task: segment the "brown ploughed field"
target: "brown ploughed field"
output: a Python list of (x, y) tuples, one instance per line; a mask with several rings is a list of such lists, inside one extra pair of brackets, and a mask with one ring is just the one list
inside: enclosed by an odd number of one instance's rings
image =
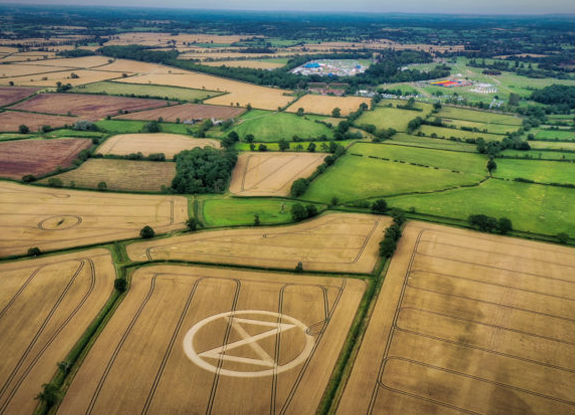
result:
[(80, 151), (91, 147), (92, 141), (88, 139), (53, 139), (49, 140), (20, 140), (16, 141), (0, 142), (0, 176), (20, 180), (25, 174), (31, 174), (37, 176), (41, 176), (54, 171), (59, 167), (65, 168), (70, 167)]
[(51, 126), (53, 128), (60, 128), (66, 125), (72, 125), (79, 120), (78, 118), (65, 116), (51, 115), (19, 112), (13, 111), (8, 111), (0, 113), (0, 132), (19, 132), (19, 125), (26, 125), (30, 130), (32, 132), (39, 130), (42, 126), (47, 125)]
[(338, 410), (337, 415), (376, 414), (488, 414), (492, 415), (533, 414), (569, 415), (575, 412), (575, 249), (554, 245), (527, 241), (422, 223), (414, 222), (408, 224), (389, 269), (356, 361)]
[(0, 182), (0, 257), (11, 255), (24, 254), (32, 247), (38, 247), (43, 251), (82, 246), (122, 239), (138, 237), (141, 229), (146, 225), (151, 226), (157, 234), (183, 228), (188, 216), (188, 203), (186, 198), (177, 196), (135, 195), (50, 188), (34, 186), (26, 186), (8, 182)]
[(326, 155), (322, 154), (300, 153), (269, 153), (244, 153), (238, 158), (238, 162), (234, 170), (230, 187), (230, 192), (238, 195), (249, 196), (288, 196), (294, 180), (311, 175), (322, 162)]
[(360, 280), (226, 269), (161, 265), (140, 268), (132, 275), (130, 290), (94, 344), (71, 384), (58, 411), (59, 415), (205, 414), (267, 415), (271, 413), (299, 415), (315, 413), (332, 372), (365, 289), (365, 284)]
[(97, 120), (109, 115), (113, 115), (118, 114), (118, 111), (137, 111), (165, 106), (169, 103), (162, 100), (131, 98), (101, 95), (84, 94), (40, 94), (26, 101), (16, 105), (10, 108), (23, 111), (27, 111), (51, 114), (68, 114), (85, 117), (93, 120)]
[(280, 227), (266, 227), (202, 232), (168, 239), (129, 244), (127, 248), (130, 258), (135, 261), (158, 260), (179, 260), (292, 269), (301, 261), (304, 270), (364, 273), (371, 273), (379, 258), (379, 243), (383, 237), (384, 230), (391, 222), (390, 218), (372, 215), (340, 213), (330, 213), (300, 224)]
[(22, 100), (32, 95), (40, 89), (38, 88), (32, 88), (10, 87), (0, 87), (0, 108)]
[(184, 150), (188, 150), (197, 147), (203, 147), (208, 146), (216, 148), (220, 148), (220, 141), (212, 139), (198, 139), (187, 136), (174, 134), (157, 133), (155, 134), (126, 134), (113, 136), (109, 138), (95, 151), (100, 154), (127, 155), (139, 152), (146, 156), (155, 153), (164, 153), (167, 159), (173, 159), (174, 156)]
[(157, 120), (161, 117), (165, 122), (177, 122), (178, 118), (182, 122), (187, 120), (216, 118), (214, 119), (228, 119), (237, 117), (246, 111), (244, 108), (227, 107), (221, 106), (194, 104), (189, 103), (184, 105), (173, 106), (123, 115), (114, 118), (116, 119), (133, 120), (142, 120), (146, 121)]
[(5, 415), (32, 414), (38, 403), (34, 398), (42, 389), (42, 384), (49, 383), (57, 369), (57, 363), (63, 361), (108, 300), (114, 288), (115, 271), (110, 253), (102, 248), (43, 258), (0, 264), (0, 278), (2, 285), (0, 292), (0, 349), (3, 353), (0, 368), (0, 414)]

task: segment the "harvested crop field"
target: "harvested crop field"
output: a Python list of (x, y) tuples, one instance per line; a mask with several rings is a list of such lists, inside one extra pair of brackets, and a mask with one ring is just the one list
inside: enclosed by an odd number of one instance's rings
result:
[(38, 88), (31, 88), (9, 87), (0, 87), (0, 108), (22, 100), (32, 95), (40, 89)]
[(57, 368), (57, 363), (65, 360), (67, 355), (100, 311), (112, 293), (115, 276), (115, 271), (110, 253), (103, 249), (99, 249), (37, 259), (8, 263), (0, 265), (0, 278), (3, 284), (0, 293), (0, 347), (3, 353), (0, 369), (0, 413), (7, 415), (32, 414), (38, 403), (34, 398), (41, 390), (41, 385), (50, 382)]
[(294, 269), (298, 262), (302, 262), (304, 270), (364, 273), (371, 273), (379, 257), (379, 243), (383, 236), (384, 229), (390, 222), (390, 218), (371, 215), (339, 213), (325, 215), (303, 223), (282, 227), (262, 227), (246, 229), (204, 232), (162, 240), (131, 244), (127, 248), (130, 258), (135, 261), (157, 260), (168, 259), (255, 266)]
[(294, 180), (310, 176), (323, 161), (325, 154), (303, 153), (269, 153), (245, 153), (240, 156), (233, 172), (230, 187), (230, 192), (243, 196), (288, 196)]
[(167, 159), (172, 159), (179, 152), (197, 147), (203, 147), (208, 146), (216, 148), (220, 148), (220, 141), (212, 139), (197, 139), (182, 135), (158, 133), (156, 134), (127, 134), (117, 135), (109, 138), (98, 148), (97, 153), (102, 154), (125, 155), (140, 152), (146, 156), (153, 153), (164, 153)]
[(141, 120), (148, 121), (157, 120), (161, 117), (166, 122), (177, 122), (178, 118), (182, 122), (197, 119), (228, 119), (237, 117), (246, 111), (244, 108), (240, 108), (209, 105), (193, 104), (192, 103), (156, 109), (118, 116), (114, 119), (135, 120)]
[(285, 95), (291, 93), (291, 91), (273, 88), (269, 88), (199, 73), (188, 72), (183, 74), (161, 74), (145, 75), (123, 79), (122, 82), (130, 83), (147, 84), (167, 85), (198, 89), (203, 89), (220, 92), (228, 92), (228, 94), (213, 98), (204, 102), (210, 104), (227, 106), (232, 104), (246, 107), (248, 103), (255, 108), (275, 110), (288, 104), (295, 99), (293, 96)]
[(14, 132), (18, 131), (20, 125), (26, 125), (32, 132), (36, 131), (46, 124), (54, 128), (60, 128), (66, 125), (72, 125), (79, 120), (78, 118), (65, 116), (27, 113), (12, 111), (0, 112), (0, 132)]
[(183, 228), (188, 216), (188, 203), (185, 197), (170, 196), (133, 195), (58, 189), (33, 186), (25, 186), (7, 182), (0, 182), (0, 232), (2, 236), (0, 243), (0, 256), (25, 254), (30, 247), (38, 247), (43, 251), (88, 245), (115, 240), (138, 237), (141, 229), (146, 225), (151, 226), (157, 234)]
[(112, 96), (100, 95), (62, 94), (40, 94), (26, 101), (11, 107), (12, 109), (51, 114), (68, 114), (85, 117), (93, 120), (97, 120), (109, 115), (114, 115), (121, 111), (138, 111), (166, 106), (168, 101), (148, 99), (129, 98)]
[[(108, 80), (119, 78), (121, 79), (122, 73), (96, 70), (72, 69), (69, 68), (64, 70), (46, 72), (38, 74), (34, 74), (19, 76), (15, 76), (10, 78), (0, 79), (0, 83), (7, 84), (12, 81), (15, 85), (26, 86), (31, 86), (54, 87), (58, 81), (65, 85), (68, 84), (75, 86)], [(73, 72), (78, 77), (72, 77)], [(44, 67), (49, 70), (49, 66)]]
[(290, 112), (296, 113), (299, 108), (303, 108), (305, 113), (327, 115), (331, 115), (334, 108), (340, 108), (342, 116), (346, 116), (353, 112), (358, 110), (360, 105), (363, 103), (370, 105), (370, 101), (368, 98), (354, 97), (340, 97), (316, 95), (306, 95), (286, 109)]
[(20, 180), (25, 174), (31, 174), (35, 176), (41, 176), (56, 170), (59, 166), (63, 168), (70, 167), (80, 151), (91, 147), (92, 143), (90, 139), (53, 139), (51, 140), (24, 140), (0, 142), (0, 176)]
[[(52, 177), (61, 179), (65, 187), (73, 187), (93, 189), (97, 189), (100, 182), (105, 182), (108, 190), (158, 192), (162, 191), (162, 187), (169, 188), (176, 173), (175, 162), (161, 162), (103, 159), (89, 159), (78, 168)], [(47, 184), (49, 179), (43, 179), (40, 183)]]
[(573, 414), (575, 406), (573, 392), (575, 385), (574, 315), (575, 311), (575, 251), (569, 248), (414, 222), (408, 225), (391, 264), (339, 408), (338, 415), (359, 414), (489, 414), (498, 415), (521, 414)]
[[(366, 285), (360, 280), (243, 271), (226, 269), (173, 266), (164, 265), (140, 268), (133, 274), (130, 291), (94, 344), (73, 381), (58, 411), (60, 415), (75, 414), (153, 414), (198, 413), (267, 415), (274, 413), (301, 415), (315, 413), (346, 337)], [(146, 364), (135, 364), (135, 359)]]

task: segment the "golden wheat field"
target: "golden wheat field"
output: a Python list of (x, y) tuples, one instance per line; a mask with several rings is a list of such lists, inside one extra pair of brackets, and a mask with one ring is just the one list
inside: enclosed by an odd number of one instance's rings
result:
[(278, 268), (295, 269), (298, 262), (302, 262), (304, 270), (342, 272), (371, 273), (379, 258), (379, 242), (382, 238), (384, 230), (390, 223), (390, 218), (372, 215), (340, 213), (330, 213), (303, 223), (281, 227), (263, 227), (244, 229), (209, 231), (171, 238), (167, 240), (157, 240), (130, 244), (127, 248), (128, 255), (133, 261), (168, 260), (179, 260)]
[(57, 414), (151, 414), (200, 413), (254, 415), (277, 413), (297, 415), (315, 413), (365, 289), (365, 283), (361, 280), (237, 270), (163, 265), (139, 268), (132, 276), (130, 290), (93, 346), (72, 383)]
[(32, 414), (38, 402), (34, 398), (41, 390), (41, 385), (49, 382), (57, 369), (57, 363), (65, 360), (67, 355), (102, 308), (112, 293), (114, 287), (115, 271), (110, 253), (104, 248), (36, 259), (0, 264), (0, 278), (2, 282), (0, 293), (0, 349), (3, 353), (0, 368), (0, 412), (4, 415)]
[(346, 116), (353, 112), (358, 110), (360, 105), (364, 103), (369, 106), (370, 102), (369, 98), (355, 97), (339, 97), (333, 96), (311, 95), (307, 94), (285, 110), (288, 112), (296, 113), (299, 108), (303, 108), (305, 113), (313, 114), (330, 115), (335, 108), (339, 108), (342, 116)]
[(575, 320), (575, 256), (572, 248), (484, 234), (436, 225), (413, 222), (408, 224), (389, 269), (337, 414), (458, 414), (465, 413), (503, 415), (514, 414), (573, 414), (575, 406), (573, 391), (575, 387)]
[(232, 176), (230, 187), (230, 192), (241, 196), (288, 196), (293, 182), (297, 179), (311, 175), (319, 165), (323, 163), (326, 154), (294, 153), (245, 153), (240, 155)]
[(140, 230), (147, 224), (159, 233), (183, 228), (188, 216), (187, 199), (183, 197), (119, 194), (40, 187), (25, 186), (8, 182), (0, 182), (0, 232), (2, 236), (0, 243), (0, 257), (25, 254), (30, 247), (38, 247), (43, 251), (95, 244), (110, 241), (138, 237)]
[(184, 150), (188, 150), (197, 147), (203, 147), (208, 146), (216, 148), (220, 148), (220, 141), (213, 139), (200, 139), (182, 135), (162, 133), (157, 133), (153, 134), (125, 134), (112, 136), (99, 146), (96, 152), (99, 154), (127, 155), (139, 152), (146, 156), (155, 153), (163, 153), (167, 159), (172, 159), (175, 155)]

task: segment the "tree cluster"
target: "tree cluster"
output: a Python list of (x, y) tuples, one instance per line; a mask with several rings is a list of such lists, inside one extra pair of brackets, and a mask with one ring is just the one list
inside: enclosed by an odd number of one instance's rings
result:
[(195, 148), (191, 150), (185, 150), (176, 155), (174, 159), (176, 163), (176, 175), (172, 182), (172, 188), (176, 193), (189, 194), (223, 192), (227, 186), (230, 180), (233, 169), (237, 161), (237, 152), (232, 149), (217, 150), (211, 147)]
[(468, 219), (468, 223), (472, 226), (483, 232), (491, 233), (496, 231), (502, 234), (506, 234), (513, 230), (512, 224), (511, 220), (505, 217), (497, 218), (482, 214), (477, 214), (473, 215), (470, 215)]
[(298, 222), (310, 218), (317, 216), (318, 212), (317, 208), (314, 204), (303, 205), (299, 203), (295, 203), (297, 204), (292, 205), (290, 212), (293, 221)]
[(401, 227), (405, 222), (405, 216), (403, 212), (399, 211), (392, 212), (393, 222), (391, 226), (386, 229), (385, 233), (384, 238), (380, 243), (380, 247), (379, 251), (381, 256), (385, 258), (390, 258), (394, 253), (397, 247), (397, 243), (401, 237), (402, 233), (401, 231)]

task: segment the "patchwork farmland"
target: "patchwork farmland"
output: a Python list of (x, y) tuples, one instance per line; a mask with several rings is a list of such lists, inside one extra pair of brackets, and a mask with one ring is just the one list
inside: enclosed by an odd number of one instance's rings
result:
[[(308, 276), (304, 280), (292, 275), (191, 267), (156, 266), (141, 268), (133, 275), (130, 291), (94, 345), (71, 385), (58, 412), (62, 415), (83, 413), (164, 414), (184, 410), (196, 413), (230, 413), (269, 414), (270, 410), (288, 414), (314, 413), (321, 397), (316, 391), (325, 388), (364, 290), (364, 283), (356, 280)], [(146, 365), (134, 364), (133, 356), (146, 360)], [(125, 382), (127, 375), (139, 382)]]
[(175, 196), (122, 195), (118, 194), (86, 192), (59, 189), (25, 186), (3, 181), (0, 185), (0, 231), (3, 237), (0, 243), (0, 257), (25, 254), (30, 247), (37, 247), (44, 251), (73, 247), (137, 237), (142, 227), (146, 225), (152, 226), (159, 232), (182, 229), (187, 218), (187, 199)]
[(384, 229), (391, 221), (388, 217), (342, 213), (331, 213), (304, 223), (279, 228), (275, 227), (263, 227), (251, 229), (212, 231), (177, 237), (166, 240), (133, 243), (127, 246), (128, 255), (134, 261), (167, 260), (178, 260), (255, 266), (293, 269), (300, 261), (306, 270), (315, 271), (371, 273), (378, 260), (378, 244), (382, 237)]
[(197, 147), (203, 147), (207, 146), (219, 148), (220, 144), (219, 141), (212, 139), (196, 139), (183, 135), (158, 133), (156, 134), (125, 134), (113, 136), (107, 139), (97, 150), (97, 154), (127, 155), (140, 152), (146, 156), (152, 154), (163, 153), (168, 159), (172, 159), (175, 155), (184, 150), (188, 150)]
[(39, 177), (54, 171), (58, 168), (66, 168), (72, 166), (72, 163), (82, 150), (90, 148), (92, 144), (91, 140), (85, 139), (58, 139), (54, 140), (23, 140), (4, 142), (0, 142), (0, 176), (19, 180), (25, 175), (30, 174)]
[(230, 192), (242, 196), (288, 196), (292, 184), (296, 179), (308, 177), (323, 161), (325, 154), (244, 153), (239, 158), (232, 176), (232, 180), (230, 184)]
[(389, 270), (340, 405), (337, 414), (442, 413), (482, 413), (486, 414), (535, 413), (571, 414), (575, 405), (571, 391), (575, 388), (573, 346), (574, 280), (572, 271), (575, 265), (572, 249), (414, 222), (408, 225)]
[(65, 360), (67, 355), (112, 294), (112, 289), (115, 272), (110, 253), (102, 248), (39, 259), (0, 264), (0, 278), (3, 284), (0, 293), (0, 347), (4, 354), (0, 368), (0, 378), (2, 386), (0, 390), (0, 414), (32, 414), (37, 404), (34, 398), (43, 384), (48, 383), (53, 376), (57, 363)]

